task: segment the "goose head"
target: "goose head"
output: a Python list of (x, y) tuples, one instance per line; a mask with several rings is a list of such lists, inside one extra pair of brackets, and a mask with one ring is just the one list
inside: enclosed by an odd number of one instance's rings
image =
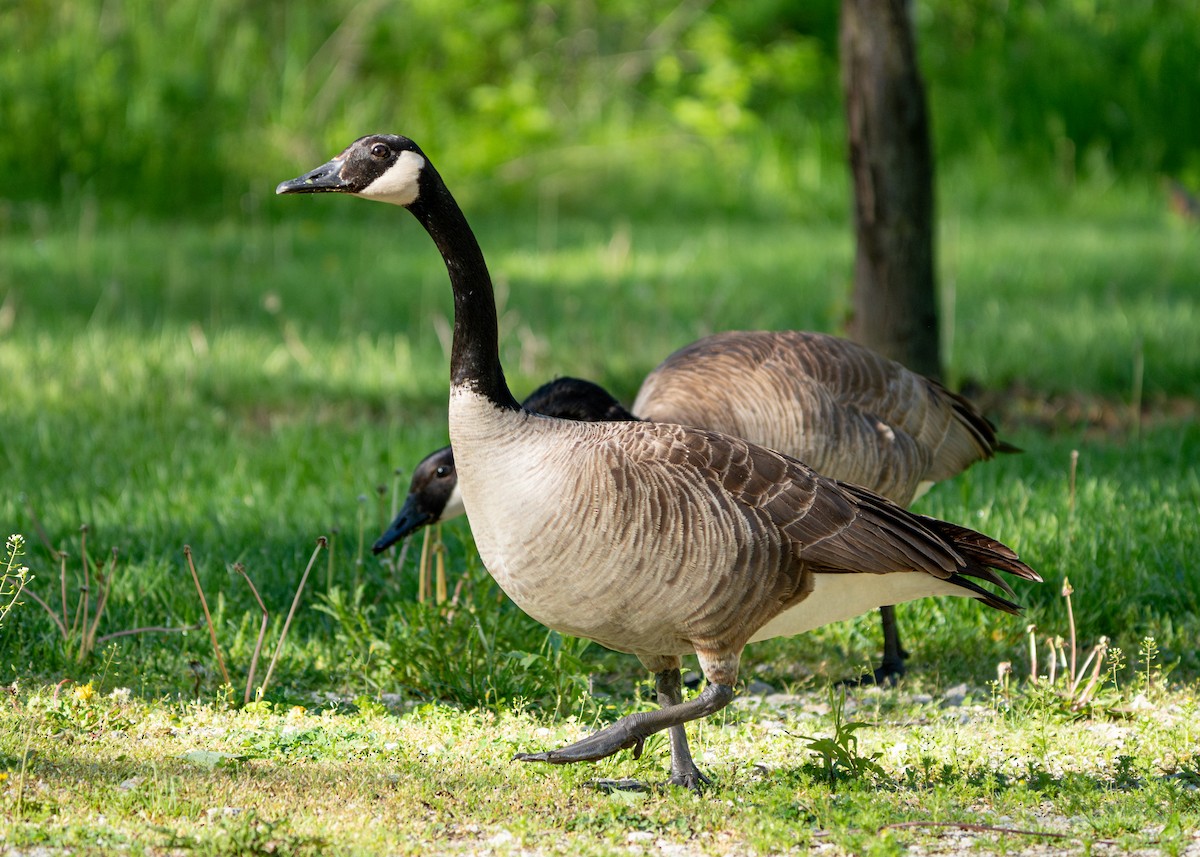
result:
[(294, 179), (277, 184), (276, 194), (315, 193), (342, 193), (405, 207), (422, 224), (440, 251), (448, 271), (455, 300), (455, 323), (451, 354), (451, 385), (475, 391), (503, 410), (518, 410), (519, 406), (507, 386), (499, 359), (498, 326), (493, 287), (481, 249), (461, 210), (438, 173), (419, 146), (409, 138), (400, 135), (378, 134), (361, 137), (330, 161)]
[(282, 182), (276, 188), (276, 194), (309, 193), (343, 193), (383, 202), (409, 207), (421, 197), (423, 177), (430, 168), (428, 160), (417, 144), (404, 136), (379, 134), (366, 136), (358, 139), (337, 156), (326, 163), (294, 179)]
[(448, 446), (429, 454), (414, 469), (408, 494), (401, 508), (386, 532), (382, 534), (372, 547), (373, 553), (378, 554), (422, 527), (453, 519), (465, 512), (459, 489), (452, 448)]

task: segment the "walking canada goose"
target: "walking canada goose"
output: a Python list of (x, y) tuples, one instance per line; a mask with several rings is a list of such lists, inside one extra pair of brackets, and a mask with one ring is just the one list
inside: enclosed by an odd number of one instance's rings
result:
[[(414, 469), (408, 493), (403, 504), (387, 530), (377, 539), (372, 548), (373, 554), (380, 554), (397, 542), (423, 527), (452, 519), (464, 513), (451, 446), (445, 446), (424, 457)], [(573, 377), (560, 377), (538, 387), (522, 403), (522, 409), (535, 413), (567, 419), (584, 421), (636, 420), (610, 393), (597, 384)]]
[[(822, 475), (860, 485), (906, 508), (935, 482), (953, 477), (976, 462), (1016, 448), (998, 441), (993, 426), (970, 402), (936, 382), (849, 340), (821, 333), (798, 331), (731, 331), (705, 337), (672, 353), (644, 379), (630, 414), (599, 386), (571, 378), (572, 386), (556, 392), (557, 381), (543, 386), (522, 403), (527, 411), (576, 419), (640, 419), (706, 428), (734, 435), (799, 459)], [(415, 469), (408, 496), (394, 523), (373, 547), (377, 554), (420, 527), (463, 514), (449, 446), (425, 458)], [(881, 606), (884, 643), (883, 663), (868, 678), (880, 683), (903, 675), (906, 652), (902, 649), (893, 606)]]
[[(598, 760), (630, 748), (637, 758), (648, 735), (669, 729), (672, 782), (696, 789), (705, 780), (688, 751), (684, 723), (723, 709), (733, 699), (741, 652), (748, 642), (798, 633), (890, 604), (927, 596), (950, 594), (972, 597), (1004, 612), (1017, 613), (1019, 606), (975, 582), (980, 579), (1013, 594), (997, 570), (1034, 582), (1041, 579), (1006, 546), (980, 533), (908, 512), (867, 490), (820, 476), (800, 461), (729, 435), (660, 422), (573, 422), (523, 411), (507, 387), (499, 358), (497, 315), (491, 280), (480, 248), (461, 210), (433, 165), (414, 142), (398, 135), (363, 136), (330, 162), (277, 187), (277, 193), (341, 192), (404, 206), (422, 223), (443, 256), (454, 296), (449, 427), (464, 506), (485, 566), (512, 600), (533, 618), (551, 628), (636, 655), (654, 675), (660, 711), (631, 713), (592, 735), (556, 750), (518, 754), (517, 760), (562, 763)], [(708, 684), (695, 698), (681, 699), (680, 656), (694, 652)]]

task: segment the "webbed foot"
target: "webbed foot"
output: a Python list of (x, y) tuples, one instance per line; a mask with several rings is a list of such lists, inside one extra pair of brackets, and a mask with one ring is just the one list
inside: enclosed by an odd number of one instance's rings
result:
[(690, 771), (673, 773), (667, 782), (671, 785), (684, 788), (696, 794), (701, 794), (701, 786), (711, 784), (711, 779), (703, 773), (693, 766)]
[(632, 714), (585, 738), (556, 750), (545, 751), (536, 753), (519, 753), (514, 756), (514, 760), (547, 762), (553, 764), (567, 764), (586, 761), (595, 761), (605, 758), (625, 749), (633, 749), (633, 759), (639, 758), (642, 752), (645, 738), (653, 732), (635, 734), (629, 722)]

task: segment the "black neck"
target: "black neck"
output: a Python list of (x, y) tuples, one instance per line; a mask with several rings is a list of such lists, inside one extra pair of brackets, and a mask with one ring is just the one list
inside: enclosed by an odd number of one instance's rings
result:
[(454, 322), (451, 361), (451, 385), (467, 387), (483, 395), (499, 407), (515, 409), (519, 408), (506, 383), (499, 357), (498, 344), (498, 321), (491, 279), (481, 249), (462, 211), (431, 164), (427, 163), (422, 171), (420, 197), (407, 207), (425, 228), (440, 251), (448, 272), (454, 294)]

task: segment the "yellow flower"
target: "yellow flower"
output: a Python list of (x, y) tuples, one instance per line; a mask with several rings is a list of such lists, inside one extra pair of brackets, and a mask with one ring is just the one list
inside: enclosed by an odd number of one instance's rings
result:
[(95, 698), (96, 692), (92, 682), (86, 684), (77, 686), (74, 690), (74, 697), (81, 702), (87, 702)]

